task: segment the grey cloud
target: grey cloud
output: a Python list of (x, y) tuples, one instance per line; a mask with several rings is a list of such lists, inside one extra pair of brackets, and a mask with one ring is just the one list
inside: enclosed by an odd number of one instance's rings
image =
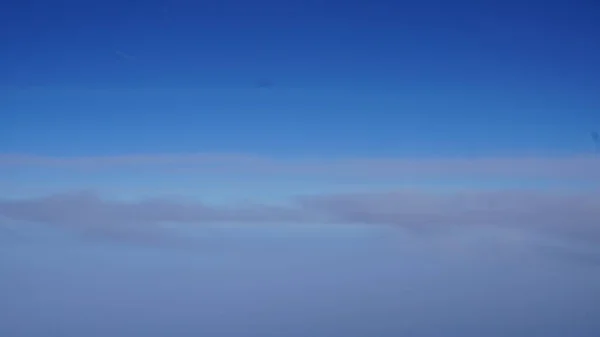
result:
[(131, 202), (104, 199), (92, 192), (65, 193), (30, 199), (0, 199), (0, 217), (8, 220), (51, 225), (73, 230), (112, 237), (128, 238), (164, 232), (163, 224), (187, 224), (252, 223), (260, 224), (313, 223), (359, 224), (396, 226), (417, 231), (437, 231), (457, 228), (466, 229), (470, 227), (483, 228), (487, 226), (516, 228), (584, 242), (600, 243), (600, 193), (532, 190), (471, 190), (439, 193), (407, 190), (396, 192), (298, 196), (281, 205), (251, 204), (210, 205), (199, 202), (160, 198)]
[(317, 209), (333, 217), (336, 221), (347, 222), (386, 224), (410, 227), (429, 226), (506, 226), (548, 231), (554, 233), (584, 239), (600, 239), (600, 198), (598, 193), (582, 193), (534, 190), (507, 190), (503, 191), (471, 190), (451, 193), (430, 193), (414, 191), (345, 195), (337, 195), (315, 196), (300, 198), (299, 202), (309, 209)]
[(183, 224), (227, 222), (260, 222), (285, 221), (294, 218), (288, 211), (282, 208), (258, 205), (254, 206), (238, 206), (210, 207), (198, 202), (191, 203), (183, 200), (156, 198), (133, 202), (127, 202), (104, 199), (89, 190), (47, 196), (38, 198), (0, 201), (0, 216), (13, 221), (50, 225), (88, 235), (127, 241), (142, 241), (148, 243), (160, 242), (172, 238), (162, 224), (176, 223)]

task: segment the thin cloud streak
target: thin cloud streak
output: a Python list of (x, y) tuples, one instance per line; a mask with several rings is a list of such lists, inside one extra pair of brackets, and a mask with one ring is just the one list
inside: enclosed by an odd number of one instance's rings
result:
[(210, 205), (199, 202), (171, 199), (149, 199), (133, 202), (105, 199), (92, 192), (74, 192), (27, 199), (0, 199), (0, 217), (11, 221), (44, 224), (81, 232), (126, 240), (151, 233), (161, 233), (165, 231), (163, 225), (214, 225), (231, 223), (248, 224), (350, 224), (392, 226), (418, 231), (443, 231), (451, 229), (461, 229), (493, 227), (505, 227), (537, 232), (570, 241), (600, 243), (600, 193), (590, 192), (572, 193), (557, 191), (515, 190), (473, 190), (439, 193), (411, 190), (397, 192), (317, 195), (299, 196), (278, 204), (245, 203)]
[(527, 179), (566, 180), (600, 182), (600, 156), (528, 157), (489, 157), (467, 158), (339, 158), (335, 159), (281, 158), (241, 154), (223, 154), (157, 155), (136, 155), (84, 157), (58, 157), (15, 154), (0, 154), (0, 168), (30, 168), (71, 170), (75, 169), (92, 170), (140, 168), (171, 172), (225, 173), (243, 174), (317, 175), (327, 177), (384, 178), (487, 179)]

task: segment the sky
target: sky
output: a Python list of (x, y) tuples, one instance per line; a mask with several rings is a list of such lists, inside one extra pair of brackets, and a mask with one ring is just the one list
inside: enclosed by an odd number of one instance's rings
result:
[(228, 337), (497, 336), (592, 337), (600, 334), (600, 154), (591, 133), (600, 129), (600, 4), (590, 1), (473, 1), (305, 1), (175, 0), (118, 1), (32, 0), (0, 3), (0, 223), (0, 298), (0, 335), (10, 337), (64, 336), (221, 336)]

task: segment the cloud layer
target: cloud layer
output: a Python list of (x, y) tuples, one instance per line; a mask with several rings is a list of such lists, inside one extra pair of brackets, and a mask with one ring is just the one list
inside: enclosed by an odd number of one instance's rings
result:
[(487, 226), (516, 228), (543, 233), (563, 238), (600, 243), (600, 193), (529, 190), (471, 190), (448, 192), (430, 192), (414, 190), (404, 190), (391, 192), (309, 195), (295, 197), (276, 204), (244, 203), (213, 205), (180, 199), (149, 199), (133, 202), (106, 199), (92, 192), (74, 192), (27, 199), (0, 199), (0, 216), (6, 221), (45, 224), (82, 232), (126, 239), (146, 236), (150, 233), (159, 233), (164, 224), (198, 225), (227, 223), (256, 224), (353, 224), (395, 226), (417, 231), (442, 230), (473, 227), (483, 228)]
[(236, 154), (145, 155), (110, 156), (102, 157), (58, 157), (2, 154), (0, 158), (0, 168), (35, 168), (84, 169), (88, 170), (133, 168), (154, 169), (171, 172), (176, 171), (188, 171), (204, 173), (214, 172), (218, 173), (223, 172), (241, 174), (306, 174), (333, 177), (359, 177), (386, 179), (402, 177), (410, 178), (475, 179), (505, 178), (528, 179), (575, 180), (600, 182), (600, 156), (528, 157), (433, 158), (346, 158), (328, 159), (310, 158), (292, 159)]

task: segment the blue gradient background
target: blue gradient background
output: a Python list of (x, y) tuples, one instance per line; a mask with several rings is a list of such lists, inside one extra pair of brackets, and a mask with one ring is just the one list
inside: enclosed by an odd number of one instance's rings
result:
[[(419, 1), (163, 0), (159, 1), (9, 0), (0, 4), (0, 337), (102, 336), (345, 337), (453, 336), (522, 337), (600, 337), (600, 231), (596, 225), (599, 177), (590, 132), (600, 126), (600, 4), (592, 0), (523, 1), (427, 0)], [(285, 203), (295, 196), (384, 192), (407, 189), (420, 191), (485, 190), (510, 191), (496, 201), (505, 206), (521, 199), (526, 212), (547, 199), (523, 199), (523, 188), (549, 194), (560, 201), (530, 217), (531, 223), (503, 226), (457, 226), (418, 233), (377, 223), (329, 224), (296, 222), (278, 226), (250, 223), (173, 224), (174, 231), (191, 240), (148, 245), (129, 238), (155, 227), (124, 227), (124, 236), (115, 240), (85, 235), (88, 225), (106, 225), (107, 231), (118, 229), (123, 200), (144, 200), (166, 195), (228, 205), (240, 201)], [(331, 175), (277, 171), (278, 160), (334, 160), (338, 158), (420, 160), (428, 157), (441, 162), (423, 177), (345, 174), (343, 165)], [(221, 172), (175, 163), (172, 172), (151, 164), (101, 166), (113, 157), (137, 160), (135, 156), (190, 155), (194, 153), (256, 155), (277, 162), (258, 174), (241, 164)], [(485, 178), (444, 175), (452, 158), (514, 158), (551, 158), (538, 177), (533, 174), (495, 175), (496, 166), (483, 167)], [(79, 168), (72, 162), (56, 165), (56, 158), (89, 159), (92, 167)], [(379, 204), (342, 204), (342, 211), (363, 207), (377, 216)], [(499, 223), (515, 215), (507, 208), (488, 221)], [(428, 216), (455, 214), (434, 203)], [(95, 191), (106, 199), (66, 194), (82, 190)], [(581, 192), (584, 197), (569, 200), (564, 191)], [(139, 207), (139, 213), (153, 212), (152, 205)], [(560, 170), (575, 165), (579, 175)], [(39, 156), (36, 163), (27, 162), (26, 155)], [(98, 212), (86, 215), (82, 205)]]

